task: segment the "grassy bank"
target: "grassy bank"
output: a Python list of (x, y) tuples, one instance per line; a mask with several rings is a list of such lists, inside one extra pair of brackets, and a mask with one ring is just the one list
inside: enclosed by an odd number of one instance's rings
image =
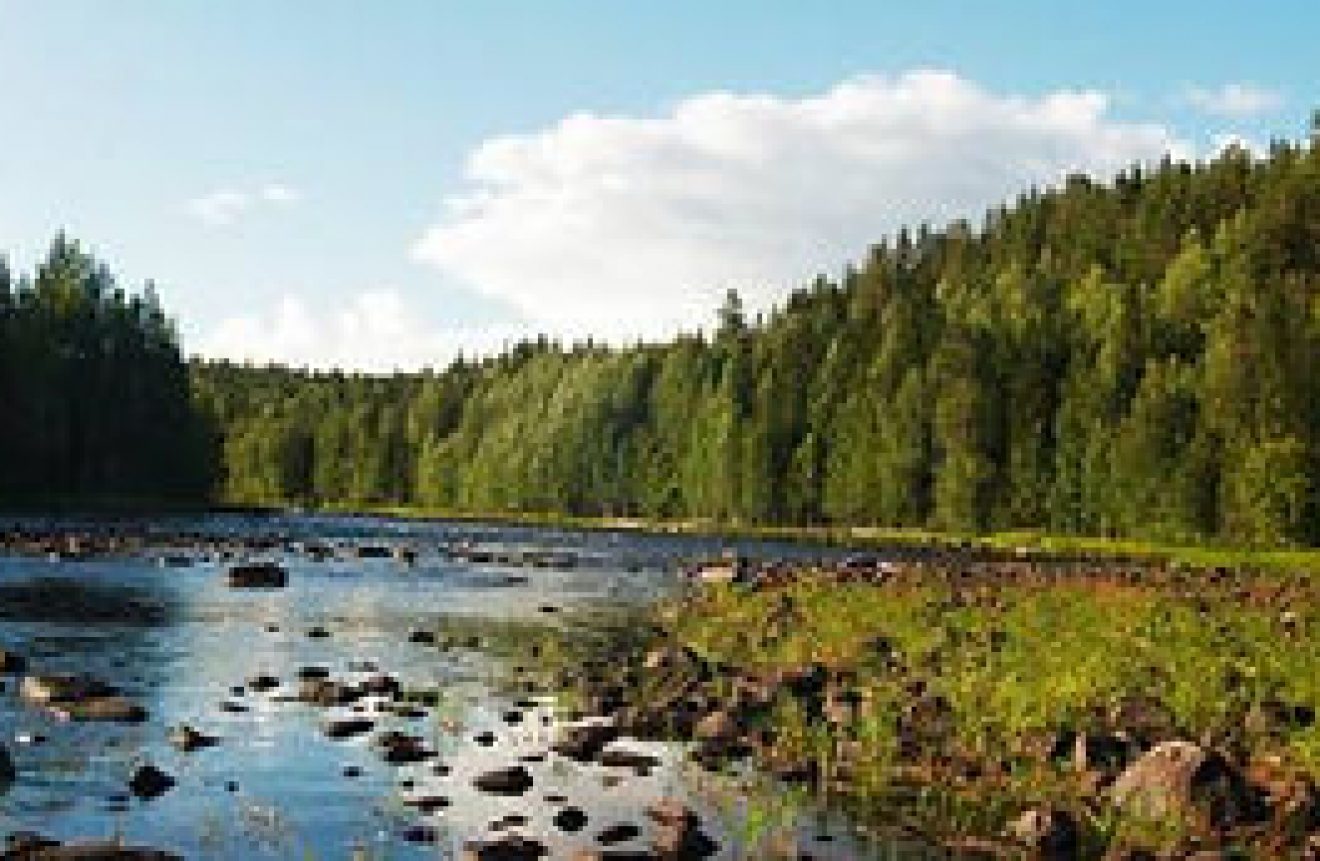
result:
[[(748, 752), (766, 769), (845, 809), (878, 834), (908, 834), (951, 847), (978, 847), (1014, 858), (1013, 824), (1027, 810), (1057, 811), (1076, 827), (1072, 851), (1052, 857), (1142, 857), (1120, 854), (1142, 848), (1173, 859), (1196, 847), (1217, 847), (1229, 857), (1294, 857), (1320, 824), (1320, 722), (1320, 648), (1320, 597), (1311, 581), (1243, 583), (1235, 578), (1145, 578), (1135, 569), (1114, 568), (1102, 576), (1062, 580), (1001, 573), (1010, 566), (985, 566), (968, 578), (962, 565), (878, 582), (847, 582), (813, 571), (773, 586), (705, 586), (654, 611), (656, 637), (636, 647), (631, 664), (586, 688), (607, 691), (612, 678), (627, 691), (624, 720), (696, 741), (699, 756), (733, 750)], [(1193, 780), (1179, 805), (1154, 815), (1125, 804), (1113, 788), (1124, 771), (1151, 749), (1171, 741), (1192, 742), (1224, 764), (1226, 776), (1202, 786)], [(608, 666), (622, 665), (620, 647), (611, 644)]]

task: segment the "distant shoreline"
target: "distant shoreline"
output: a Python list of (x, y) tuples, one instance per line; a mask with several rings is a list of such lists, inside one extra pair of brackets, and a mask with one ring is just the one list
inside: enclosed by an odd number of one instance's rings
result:
[(595, 517), (537, 512), (472, 512), (425, 508), (421, 506), (332, 504), (319, 506), (190, 502), (177, 500), (124, 497), (101, 497), (77, 500), (61, 498), (24, 501), (0, 501), (0, 516), (125, 517), (180, 516), (216, 513), (255, 515), (322, 514), (463, 523), (489, 523), (618, 532), (697, 536), (731, 540), (762, 540), (817, 544), (866, 552), (902, 547), (918, 547), (1013, 552), (1024, 556), (1087, 555), (1209, 568), (1259, 569), (1263, 571), (1298, 572), (1320, 575), (1320, 548), (1263, 549), (1217, 544), (1178, 544), (1089, 536), (1070, 536), (1031, 531), (1007, 531), (968, 535), (927, 530), (870, 526), (763, 526), (724, 523), (700, 519), (666, 520), (637, 517)]

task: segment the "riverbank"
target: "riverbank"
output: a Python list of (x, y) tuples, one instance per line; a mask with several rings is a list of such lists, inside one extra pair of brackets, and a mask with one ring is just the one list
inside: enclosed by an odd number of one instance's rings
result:
[(974, 535), (920, 529), (871, 526), (759, 526), (700, 520), (665, 520), (631, 517), (594, 517), (532, 512), (490, 512), (478, 513), (413, 506), (331, 505), (318, 509), (331, 513), (461, 522), (484, 522), (530, 526), (716, 537), (731, 540), (764, 540), (819, 544), (875, 552), (891, 548), (974, 549), (1026, 556), (1091, 556), (1153, 564), (1172, 564), (1203, 568), (1228, 568), (1320, 574), (1320, 548), (1255, 548), (1211, 543), (1199, 544), (1166, 543), (1133, 539), (1052, 534), (1035, 531), (1010, 530)]
[(1115, 566), (1059, 571), (1031, 563), (1008, 565), (967, 560), (964, 564), (913, 566), (870, 578), (841, 577), (837, 571), (802, 571), (745, 585), (707, 585), (668, 603), (576, 663), (588, 670), (565, 673), (563, 680), (587, 706), (610, 715), (625, 731), (690, 741), (696, 760), (717, 771), (749, 758), (784, 781), (845, 810), (877, 835), (914, 837), (979, 857), (1128, 858), (1311, 858), (1320, 853), (1320, 649), (1320, 591), (1307, 577), (1290, 581)]

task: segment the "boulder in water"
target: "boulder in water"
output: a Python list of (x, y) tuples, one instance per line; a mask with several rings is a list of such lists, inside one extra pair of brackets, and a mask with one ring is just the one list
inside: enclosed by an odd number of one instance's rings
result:
[(286, 569), (274, 562), (250, 562), (233, 566), (228, 570), (227, 579), (228, 585), (234, 588), (282, 588), (288, 586), (288, 574)]
[(477, 789), (488, 794), (511, 796), (519, 796), (525, 794), (533, 784), (533, 779), (527, 769), (521, 766), (515, 766), (486, 772), (474, 778), (474, 784)]

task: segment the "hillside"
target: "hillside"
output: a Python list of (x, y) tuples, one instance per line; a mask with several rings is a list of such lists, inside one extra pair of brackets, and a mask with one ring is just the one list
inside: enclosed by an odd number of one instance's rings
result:
[(1277, 142), (1264, 159), (1233, 148), (1211, 162), (1132, 169), (1108, 183), (1075, 176), (1056, 189), (1031, 191), (973, 224), (905, 232), (880, 243), (839, 279), (819, 278), (766, 317), (747, 320), (732, 293), (712, 334), (680, 336), (669, 344), (617, 348), (530, 341), (495, 359), (456, 362), (443, 371), (375, 377), (202, 363), (192, 367), (195, 390), (224, 433), (222, 496), (229, 501), (419, 505), (449, 510), (697, 517), (740, 523), (838, 523), (933, 527), (957, 531), (1034, 526), (1060, 532), (1193, 540), (1216, 537), (1261, 545), (1320, 541), (1320, 380), (1312, 371), (1320, 346), (1320, 149)]

